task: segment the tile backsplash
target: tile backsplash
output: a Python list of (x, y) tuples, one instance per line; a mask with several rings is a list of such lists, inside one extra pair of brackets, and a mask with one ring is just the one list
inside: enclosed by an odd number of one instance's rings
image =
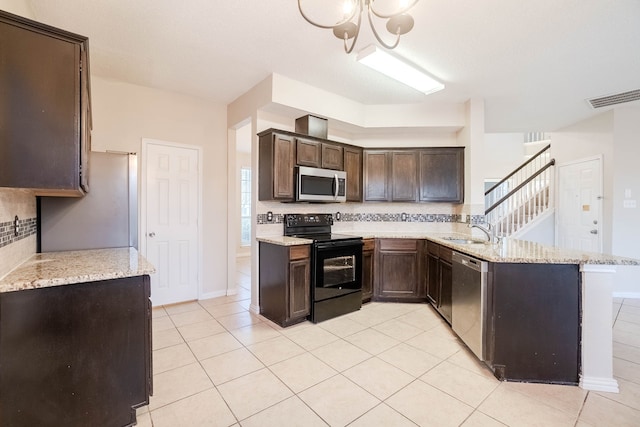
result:
[[(34, 254), (37, 248), (37, 217), (36, 198), (31, 191), (18, 189), (0, 188), (0, 278), (5, 275), (14, 268)], [(15, 233), (14, 222), (16, 215), (18, 219), (18, 234)]]

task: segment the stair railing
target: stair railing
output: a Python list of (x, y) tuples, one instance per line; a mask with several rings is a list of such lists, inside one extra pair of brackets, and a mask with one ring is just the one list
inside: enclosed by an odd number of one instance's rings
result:
[(509, 236), (552, 207), (552, 199), (551, 194), (553, 175), (551, 168), (555, 163), (555, 159), (550, 159), (550, 143), (499, 182), (485, 192), (485, 212), (486, 222), (492, 225), (497, 236)]

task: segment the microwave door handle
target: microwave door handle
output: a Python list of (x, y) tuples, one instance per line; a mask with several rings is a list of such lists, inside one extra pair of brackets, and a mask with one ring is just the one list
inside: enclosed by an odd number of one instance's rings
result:
[(337, 199), (339, 190), (339, 182), (338, 175), (336, 174), (334, 174), (334, 199)]

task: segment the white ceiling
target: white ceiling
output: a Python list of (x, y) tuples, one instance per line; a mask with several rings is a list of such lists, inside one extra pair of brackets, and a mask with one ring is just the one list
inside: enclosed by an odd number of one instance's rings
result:
[[(432, 73), (446, 83), (445, 91), (426, 96), (391, 80), (355, 62), (355, 52), (374, 41), (366, 21), (353, 54), (345, 55), (341, 42), (330, 31), (313, 27), (300, 16), (295, 0), (76, 0), (29, 0), (35, 19), (89, 37), (92, 74), (229, 103), (274, 72), (366, 104), (459, 103), (473, 97), (485, 98), (487, 132), (552, 131), (598, 113), (587, 106), (586, 99), (640, 88), (640, 0), (420, 0), (411, 13), (415, 19), (415, 28), (403, 38), (395, 52)], [(327, 0), (304, 0), (317, 5), (333, 3)], [(389, 0), (376, 0), (379, 5)]]

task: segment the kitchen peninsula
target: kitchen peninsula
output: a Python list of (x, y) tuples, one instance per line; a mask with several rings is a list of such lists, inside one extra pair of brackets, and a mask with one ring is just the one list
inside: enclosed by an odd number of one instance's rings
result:
[(117, 248), (79, 251), (40, 253), (33, 256), (0, 280), (0, 415), (0, 425), (23, 426), (81, 426), (89, 425), (116, 426), (133, 425), (137, 421), (135, 408), (147, 404), (152, 391), (150, 275), (156, 270), (133, 248)]
[[(385, 260), (380, 255), (381, 242), (393, 251), (392, 241), (415, 241), (415, 254), (404, 253), (404, 265), (411, 259), (418, 259), (416, 286), (423, 287), (422, 291), (411, 293), (408, 302), (423, 296), (422, 300), (427, 302), (426, 277), (428, 252), (425, 248), (434, 244), (451, 252), (466, 254), (489, 263), (487, 332), (488, 358), (485, 362), (499, 379), (508, 380), (578, 384), (585, 389), (618, 392), (617, 381), (613, 378), (612, 363), (612, 332), (611, 321), (613, 274), (617, 265), (640, 265), (640, 261), (621, 257), (562, 249), (521, 240), (507, 239), (495, 245), (472, 239), (468, 235), (445, 233), (393, 232), (353, 232), (367, 241), (374, 240), (376, 249), (374, 275), (374, 300), (384, 301), (380, 292), (381, 287), (389, 288), (388, 284), (379, 283), (387, 277), (398, 277), (393, 274), (382, 275), (378, 272), (385, 267), (377, 264)], [(527, 353), (526, 344), (547, 341), (552, 334), (565, 354), (559, 355), (550, 349), (549, 354)], [(494, 360), (500, 347), (507, 345), (518, 357), (511, 359), (520, 364), (506, 367)], [(500, 319), (508, 310), (515, 317), (516, 333), (500, 334), (497, 330)], [(309, 244), (309, 240), (277, 237), (258, 237), (259, 241), (286, 246)], [(542, 318), (547, 321), (545, 326), (540, 323)], [(402, 251), (396, 251), (396, 255), (403, 256)], [(556, 323), (546, 320), (547, 316)]]

